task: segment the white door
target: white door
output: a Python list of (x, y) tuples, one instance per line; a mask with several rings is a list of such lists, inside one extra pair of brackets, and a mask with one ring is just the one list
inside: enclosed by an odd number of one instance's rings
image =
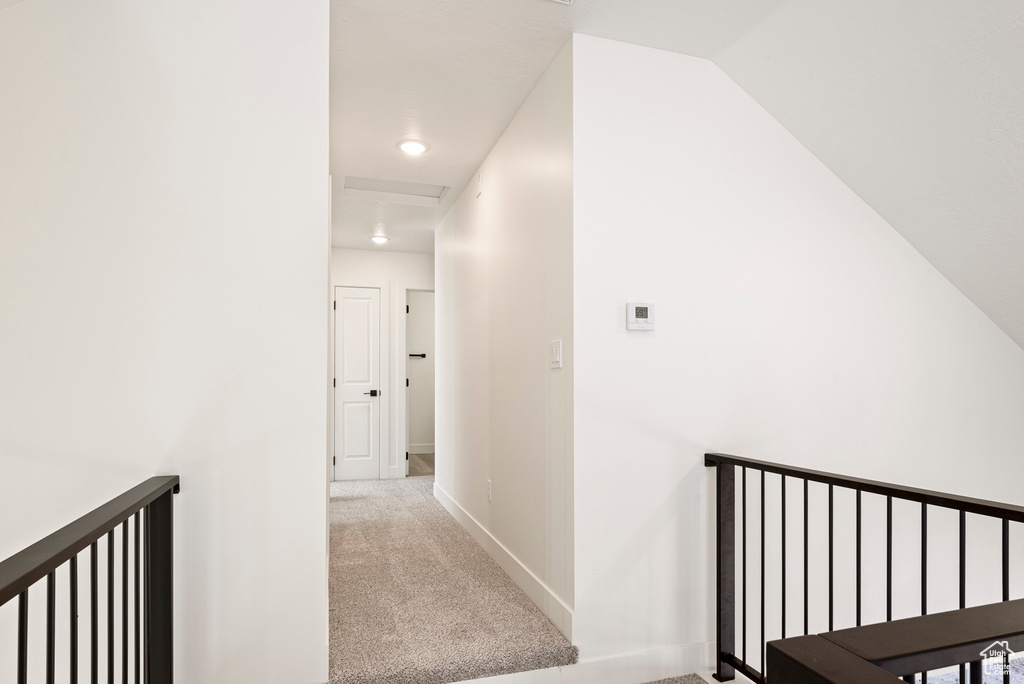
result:
[(335, 479), (343, 480), (360, 479), (376, 479), (380, 477), (380, 290), (373, 288), (336, 287), (335, 376)]

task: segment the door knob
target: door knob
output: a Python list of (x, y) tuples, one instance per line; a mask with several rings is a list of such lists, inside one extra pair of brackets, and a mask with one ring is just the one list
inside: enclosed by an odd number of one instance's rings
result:
[(364, 394), (364, 395), (368, 395), (372, 397), (376, 397), (379, 393), (378, 390), (372, 390)]

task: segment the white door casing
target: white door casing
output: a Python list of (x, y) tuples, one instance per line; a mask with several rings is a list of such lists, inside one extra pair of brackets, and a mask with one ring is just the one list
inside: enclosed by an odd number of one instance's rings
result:
[(375, 288), (337, 287), (335, 291), (336, 298), (335, 335), (335, 478), (341, 480), (380, 478), (381, 415), (380, 290)]
[[(434, 452), (434, 387), (435, 383), (434, 370), (435, 357), (434, 334), (434, 291), (408, 291), (407, 296), (408, 305), (407, 324), (407, 375), (409, 386), (407, 391), (406, 434), (407, 450), (413, 454)], [(427, 354), (422, 358), (413, 354)]]

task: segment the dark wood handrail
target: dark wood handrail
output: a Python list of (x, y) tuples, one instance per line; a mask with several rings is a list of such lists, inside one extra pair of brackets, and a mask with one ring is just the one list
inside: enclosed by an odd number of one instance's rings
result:
[(106, 503), (0, 563), (0, 607), (7, 603), (108, 532), (114, 529), (137, 512), (169, 491), (178, 492), (179, 486), (179, 476), (164, 476), (151, 478)]
[(771, 682), (781, 684), (899, 684), (902, 680), (872, 663), (849, 652), (820, 635), (809, 635), (769, 642), (767, 646), (767, 660), (771, 673)]
[(708, 453), (705, 457), (705, 466), (732, 465), (852, 489), (942, 507), (1018, 522), (1024, 522), (1024, 506), (996, 502), (864, 479), (826, 472), (787, 466), (775, 463), (744, 458), (726, 454)]
[(1024, 599), (1022, 599), (835, 631), (813, 636), (803, 636), (769, 642), (767, 646), (767, 659), (771, 682), (778, 684), (828, 683), (833, 684), (862, 684), (866, 682), (899, 682), (902, 676), (969, 662), (980, 671), (982, 650), (996, 642), (1006, 642), (1011, 650), (1024, 649)]

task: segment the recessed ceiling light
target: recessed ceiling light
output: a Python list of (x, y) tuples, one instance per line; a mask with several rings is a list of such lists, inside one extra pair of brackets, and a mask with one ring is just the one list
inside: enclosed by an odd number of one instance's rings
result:
[(424, 142), (416, 140), (403, 140), (398, 143), (397, 147), (402, 151), (411, 156), (417, 156), (422, 154), (428, 150), (429, 146)]
[(386, 243), (389, 239), (386, 235), (375, 235), (371, 237), (372, 241), (377, 244), (382, 244)]

